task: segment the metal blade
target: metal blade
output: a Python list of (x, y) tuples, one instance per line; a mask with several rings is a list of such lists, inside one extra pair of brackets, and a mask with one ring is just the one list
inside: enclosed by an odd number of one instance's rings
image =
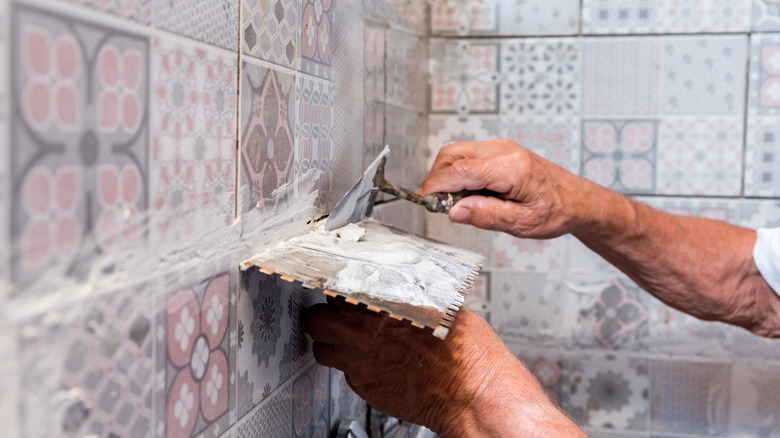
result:
[(356, 223), (366, 218), (369, 214), (377, 195), (378, 190), (375, 183), (375, 177), (384, 159), (388, 156), (390, 151), (387, 145), (380, 154), (366, 170), (363, 175), (358, 181), (339, 202), (334, 208), (330, 214), (325, 224), (325, 230), (329, 231), (337, 229), (351, 223)]

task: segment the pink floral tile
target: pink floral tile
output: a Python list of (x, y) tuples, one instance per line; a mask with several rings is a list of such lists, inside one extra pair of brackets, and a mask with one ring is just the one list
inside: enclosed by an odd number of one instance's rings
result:
[(567, 359), (562, 354), (555, 350), (538, 349), (526, 346), (521, 347), (511, 348), (512, 353), (520, 360), (524, 363), (528, 370), (532, 372), (540, 384), (545, 390), (552, 401), (560, 406), (563, 386), (565, 380)]
[(559, 290), (554, 275), (542, 272), (518, 272), (499, 270), (492, 270), (491, 275), (490, 293), (491, 303), (490, 323), (505, 343), (513, 345), (531, 342), (537, 345), (554, 343), (560, 336), (566, 304), (557, 297), (564, 292)]
[(492, 267), (520, 271), (551, 272), (561, 272), (565, 270), (568, 264), (568, 237), (564, 237), (548, 240), (522, 239), (503, 233), (491, 233), (492, 239), (492, 254), (491, 258)]
[(240, 178), (240, 211), (244, 212), (255, 209), (259, 210), (263, 215), (273, 215), (281, 206), (285, 205), (293, 194), (290, 189), (276, 194), (275, 190), (293, 180), (295, 156), (294, 131), (295, 123), (295, 81), (292, 75), (256, 65), (246, 57), (242, 71), (241, 126), (240, 130), (239, 149), (241, 163)]
[(296, 378), (292, 386), (293, 395), (292, 412), (294, 437), (319, 438), (327, 438), (330, 428), (330, 411), (328, 407), (330, 400), (330, 373), (328, 368), (315, 363)]
[(330, 368), (330, 412), (331, 424), (336, 425), (347, 424), (351, 421), (356, 421), (362, 425), (367, 430), (366, 425), (368, 413), (369, 405), (356, 394), (350, 388), (347, 384), (344, 373), (334, 368)]
[(154, 241), (162, 243), (182, 243), (192, 236), (201, 235), (232, 223), (235, 215), (235, 175), (236, 161), (235, 144), (237, 73), (236, 57), (227, 55), (205, 46), (156, 35), (153, 39), (152, 130), (150, 192), (152, 208), (151, 231)]
[(498, 34), (499, 20), (498, 12), (500, 0), (479, 1), (475, 0), (470, 0), (458, 2), (435, 0), (431, 9), (431, 32), (435, 35), (481, 35), (485, 34), (494, 35)]
[(661, 57), (661, 44), (659, 39), (651, 38), (622, 38), (618, 39), (588, 38), (583, 42), (583, 86), (583, 112), (584, 116), (609, 115), (622, 115), (629, 116), (656, 115), (659, 109), (658, 97), (660, 92), (660, 82), (661, 76), (659, 68)]
[(254, 57), (287, 67), (297, 68), (300, 57), (300, 25), (299, 16), (300, 0), (284, 0), (280, 1), (266, 0), (241, 0), (242, 11), (241, 40), (241, 48), (242, 54)]
[[(106, 291), (99, 296), (53, 311), (61, 316), (60, 322), (53, 324), (37, 317), (24, 322), (19, 333), (19, 383), (24, 390), (19, 402), (20, 411), (26, 413), (21, 417), (20, 432), (25, 435), (38, 435), (76, 437), (91, 435), (106, 436), (151, 436), (153, 432), (151, 396), (152, 391), (153, 351), (152, 319), (150, 307), (153, 285), (136, 285), (112, 291)], [(51, 412), (61, 412), (59, 421), (51, 421)]]
[(776, 115), (780, 109), (780, 37), (770, 34), (756, 34), (751, 36), (750, 47), (749, 113), (753, 114), (768, 115)]
[(516, 2), (496, 0), (480, 1), (476, 0), (458, 1), (435, 0), (432, 5), (431, 32), (436, 35), (467, 35), (474, 36), (489, 35), (493, 36), (538, 35), (569, 35), (578, 33), (580, 20), (579, 0), (527, 0)]
[(657, 161), (657, 193), (667, 195), (710, 196), (737, 196), (741, 194), (742, 171), (743, 131), (744, 127), (742, 117), (707, 117), (677, 118), (669, 117), (661, 120), (659, 127)]
[(658, 129), (656, 120), (583, 120), (582, 129), (581, 175), (605, 187), (626, 193), (654, 193), (656, 185), (656, 162)]
[(146, 240), (141, 218), (147, 207), (148, 154), (148, 87), (149, 46), (146, 38), (72, 17), (62, 16), (18, 5), (14, 10), (12, 57), (19, 60), (11, 70), (14, 107), (11, 124), (13, 143), (17, 145), (12, 156), (13, 211), (12, 230), (17, 237), (14, 276), (19, 281), (29, 280), (43, 266), (60, 263), (64, 265), (96, 251), (110, 252), (142, 244)]
[(337, 5), (337, 0), (304, 0), (302, 6), (301, 39), (301, 72), (328, 79), (332, 78), (332, 61), (334, 36), (333, 31), (333, 22)]
[(186, 437), (207, 434), (217, 437), (236, 422), (236, 281), (234, 272), (224, 271), (202, 281), (189, 283), (165, 296), (164, 304), (157, 317), (156, 338), (155, 398), (158, 408), (152, 430), (157, 437)]
[(429, 106), (432, 113), (453, 113), (458, 115), (494, 113), (499, 112), (499, 92), (500, 76), (499, 69), (501, 46), (496, 42), (477, 40), (431, 40), (430, 56), (433, 61), (431, 93)]

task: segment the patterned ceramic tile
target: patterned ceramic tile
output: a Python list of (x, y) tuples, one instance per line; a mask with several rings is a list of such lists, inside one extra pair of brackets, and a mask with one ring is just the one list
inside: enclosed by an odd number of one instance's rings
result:
[(420, 186), (427, 174), (427, 170), (424, 165), (427, 158), (426, 153), (426, 135), (428, 131), (428, 121), (424, 114), (407, 110), (391, 105), (386, 105), (386, 123), (385, 142), (390, 148), (390, 155), (387, 160), (385, 172), (385, 176), (391, 181), (406, 188), (414, 190)]
[[(11, 198), (10, 163), (11, 153), (9, 131), (11, 106), (9, 98), (9, 80), (0, 82), (0, 157), (4, 157), (0, 166), (0, 211), (11, 212)], [(10, 224), (10, 214), (1, 214), (0, 219), (0, 229), (7, 231), (0, 233), (0, 300), (8, 289), (10, 269), (11, 250), (9, 230)], [(6, 2), (0, 6), (0, 59), (7, 59), (9, 55), (9, 33), (10, 3)], [(0, 406), (0, 411), (9, 412), (2, 408), (5, 406)], [(9, 338), (8, 345), (12, 343)]]
[(754, 201), (744, 200), (739, 202), (739, 220), (738, 224), (745, 227), (754, 228), (771, 228), (780, 226), (780, 200), (768, 200)]
[(330, 368), (330, 389), (331, 393), (330, 406), (330, 416), (332, 425), (347, 423), (350, 421), (357, 421), (364, 424), (368, 414), (368, 407), (367, 403), (351, 390), (346, 382), (344, 373), (333, 368)]
[(455, 116), (440, 116), (432, 115), (428, 117), (429, 130), (428, 128), (428, 147), (430, 155), (427, 167), (429, 170), (442, 146), (454, 142), (470, 142), (485, 141), (498, 138), (500, 134), (500, 125), (499, 118), (495, 116), (469, 116), (465, 117)]
[(331, 160), (331, 189), (328, 195), (329, 206), (332, 208), (355, 183), (362, 176), (364, 169), (362, 158), (365, 150), (364, 133), (366, 129), (366, 123), (364, 123), (365, 101), (364, 89), (356, 85), (365, 82), (365, 65), (363, 61), (366, 49), (365, 45), (366, 29), (361, 11), (353, 4), (358, 0), (342, 0), (346, 7), (339, 9), (339, 19), (333, 23), (333, 47), (338, 60), (343, 60), (333, 72), (333, 95), (338, 97), (338, 104), (334, 106), (334, 121), (337, 128), (333, 133), (333, 143), (339, 146), (334, 148)]
[(757, 116), (750, 113), (748, 120), (745, 159), (745, 177), (744, 188), (746, 196), (763, 197), (780, 197), (780, 126), (774, 116)]
[(547, 240), (522, 239), (503, 233), (491, 233), (492, 239), (492, 253), (491, 257), (492, 267), (520, 271), (530, 271), (546, 273), (551, 272), (563, 272), (567, 266), (569, 237), (563, 237)]
[(237, 438), (288, 438), (292, 436), (292, 383), (287, 383), (266, 400), (258, 405), (258, 406), (238, 423), (237, 428)]
[(366, 167), (378, 156), (385, 144), (385, 93), (386, 81), (385, 54), (386, 32), (383, 26), (371, 25), (368, 21), (365, 28), (365, 45), (364, 58), (365, 62), (364, 77), (364, 97), (365, 101), (364, 112), (364, 140), (365, 146), (364, 163)]
[(426, 231), (425, 224), (426, 213), (425, 208), (413, 203), (399, 200), (375, 206), (371, 215), (373, 219), (387, 224), (411, 234), (423, 236)]
[(512, 353), (522, 361), (528, 369), (532, 372), (554, 403), (560, 404), (563, 390), (564, 380), (564, 375), (566, 372), (566, 359), (558, 351), (544, 350), (523, 347), (523, 348), (512, 349)]
[(654, 38), (623, 38), (619, 39), (591, 38), (583, 42), (583, 114), (592, 116), (599, 115), (617, 115), (636, 116), (657, 114), (659, 106), (660, 82), (661, 40)]
[(752, 27), (753, 31), (765, 32), (780, 31), (780, 3), (776, 0), (753, 0), (752, 19)]
[(579, 114), (581, 105), (581, 48), (578, 40), (566, 39), (532, 40), (503, 40), (501, 47), (501, 62), (500, 107), (502, 115), (547, 115), (570, 116)]
[(458, 247), (467, 249), (489, 257), (491, 253), (491, 232), (479, 229), (475, 227), (452, 223), (446, 214), (436, 214), (428, 214), (424, 215), (425, 223), (426, 236), (435, 240), (440, 241)]
[(336, 8), (339, 3), (335, 0), (303, 0), (301, 30), (302, 35), (301, 48), (301, 71), (320, 77), (328, 79), (332, 77), (331, 70), (334, 40), (333, 29)]
[(661, 32), (659, 17), (663, 0), (583, 0), (583, 21), (582, 25), (584, 34), (649, 34)]
[(682, 433), (700, 435), (710, 435), (721, 436), (725, 434), (728, 426), (731, 371), (731, 363), (679, 362), (657, 360), (653, 363), (652, 382), (652, 405), (651, 428), (652, 432)]
[(327, 195), (330, 189), (331, 174), (330, 169), (331, 158), (334, 147), (332, 136), (334, 125), (333, 111), (334, 103), (332, 88), (329, 82), (314, 79), (304, 76), (299, 76), (296, 81), (295, 100), (295, 159), (293, 167), (293, 179), (296, 183), (296, 195), (319, 192), (317, 204), (319, 212), (326, 213), (327, 203)]
[(478, 40), (474, 41), (464, 40), (431, 40), (430, 55), (432, 62), (432, 80), (430, 100), (430, 109), (432, 113), (455, 113), (460, 115), (473, 114), (497, 113), (499, 109), (499, 102), (500, 75), (499, 71), (500, 57), (500, 45), (496, 42)]
[(431, 29), (434, 34), (441, 35), (501, 35), (505, 36), (520, 35), (569, 35), (577, 33), (579, 29), (579, 2), (575, 0), (556, 0), (552, 1), (528, 0), (520, 2), (496, 0), (482, 1), (473, 0), (459, 1), (436, 0), (432, 7)]
[(261, 59), (287, 67), (297, 68), (300, 57), (300, 43), (299, 0), (242, 0), (242, 22), (240, 32), (242, 54)]
[(152, 0), (63, 0), (72, 4), (83, 5), (99, 11), (106, 12), (116, 16), (145, 24), (149, 24), (151, 20), (152, 10)]
[(658, 143), (658, 129), (656, 120), (584, 120), (582, 130), (581, 175), (601, 185), (621, 192), (634, 194), (653, 193), (656, 187), (656, 166)]
[[(236, 289), (236, 275), (227, 270), (201, 281), (179, 280), (174, 284), (183, 284), (182, 288), (165, 295), (163, 307), (157, 316), (156, 337), (156, 372), (153, 380), (155, 387), (156, 418), (152, 428), (157, 437), (218, 436), (236, 422)], [(190, 270), (187, 275), (190, 279), (192, 275)]]
[(750, 30), (751, 24), (751, 0), (724, 0), (703, 2), (696, 0), (664, 0), (660, 12), (661, 27), (668, 33), (712, 33), (735, 32), (746, 32)]
[(596, 293), (581, 294), (578, 305), (579, 309), (576, 323), (568, 320), (566, 325), (575, 343), (583, 347), (594, 347), (615, 350), (645, 351), (650, 322), (650, 308), (647, 294), (634, 283), (622, 275), (599, 284), (591, 284)]
[(704, 33), (747, 32), (750, 28), (751, 0), (728, 0), (705, 2), (690, 0), (622, 0), (618, 1), (600, 0), (584, 0), (583, 9), (583, 29), (586, 34), (635, 34), (658, 33)]
[(613, 355), (593, 356), (582, 355), (568, 358), (566, 374), (566, 381), (563, 386), (563, 395), (562, 406), (577, 422), (586, 428), (607, 428), (617, 430), (646, 430), (650, 404), (651, 368), (648, 359), (633, 358)]
[(423, 112), (426, 108), (426, 97), (428, 74), (428, 46), (426, 38), (400, 31), (389, 29), (386, 34), (386, 56), (385, 60), (386, 78), (386, 87), (385, 96), (386, 102), (415, 109)]
[(673, 198), (666, 197), (662, 198), (639, 198), (637, 199), (655, 208), (666, 212), (678, 215), (701, 217), (705, 218), (733, 223), (737, 223), (739, 215), (739, 204), (733, 201), (712, 199), (682, 198)]
[[(153, 433), (151, 396), (152, 390), (152, 345), (150, 299), (151, 288), (142, 285), (106, 293), (79, 303), (71, 308), (52, 310), (49, 315), (58, 314), (60, 318), (56, 323), (37, 318), (22, 325), (20, 342), (20, 383), (25, 395), (21, 398), (22, 432), (25, 436), (119, 436), (138, 437), (149, 436)], [(56, 412), (62, 415), (60, 421), (51, 421), (50, 416)]]
[(273, 392), (290, 378), (292, 373), (293, 336), (293, 296), (300, 287), (283, 280), (278, 276), (271, 276), (263, 273), (255, 268), (241, 273), (238, 298), (238, 402), (238, 416), (243, 417), (259, 402), (269, 397)]
[(751, 37), (749, 96), (749, 110), (750, 114), (776, 115), (780, 106), (780, 36), (769, 34), (765, 35), (757, 34)]
[(203, 46), (184, 43), (161, 37), (153, 37), (152, 90), (152, 134), (150, 193), (153, 210), (151, 230), (153, 242), (164, 243), (181, 242), (194, 235), (200, 235), (233, 222), (235, 213), (236, 125), (237, 103), (237, 71), (236, 58)]
[(239, 30), (239, 2), (230, 0), (165, 0), (161, 1), (155, 1), (152, 16), (152, 26), (193, 39), (230, 50), (234, 52), (238, 50), (237, 37)]
[(378, 22), (387, 23), (396, 28), (406, 30), (422, 36), (428, 36), (429, 32), (430, 22), (429, 3), (416, 1), (374, 0), (362, 0), (363, 14)]
[(564, 304), (557, 297), (561, 292), (556, 289), (554, 279), (548, 273), (524, 272), (491, 271), (491, 322), (494, 328), (504, 341), (510, 344), (522, 343), (528, 341), (539, 343), (558, 337), (563, 319)]
[(312, 341), (308, 334), (305, 332), (304, 323), (301, 317), (303, 311), (315, 304), (326, 302), (326, 297), (320, 290), (310, 290), (299, 288), (294, 288), (292, 295), (291, 308), (293, 321), (292, 330), (292, 372), (294, 375), (314, 361), (314, 356), (311, 348)]
[(499, 137), (507, 138), (520, 144), (537, 154), (575, 173), (579, 173), (580, 167), (580, 119), (576, 117), (537, 117), (533, 118), (524, 116), (501, 116)]
[(111, 251), (144, 241), (140, 213), (147, 208), (148, 94), (149, 49), (147, 40), (137, 35), (68, 17), (56, 15), (19, 5), (13, 10), (13, 41), (11, 57), (18, 60), (11, 69), (13, 100), (11, 143), (15, 145), (11, 159), (13, 200), (12, 235), (17, 236), (14, 275), (19, 282), (37, 276), (38, 268), (55, 263), (69, 263), (81, 252), (86, 255), (95, 251)]
[[(287, 202), (286, 194), (274, 194), (275, 190), (289, 182), (293, 174), (294, 155), (295, 93), (294, 76), (254, 64), (245, 60), (242, 68), (241, 99), (241, 111), (242, 119), (240, 145), (241, 171), (241, 189), (240, 211), (244, 212), (257, 208), (264, 214), (272, 215)], [(242, 188), (248, 185), (248, 190)]]
[(780, 379), (780, 370), (776, 363), (747, 363), (738, 361), (733, 366), (731, 376), (731, 400), (729, 412), (730, 416), (728, 432), (728, 436), (745, 436), (770, 437), (780, 435), (780, 394), (775, 390)]
[(498, 33), (499, 24), (498, 11), (500, 0), (490, 0), (486, 1), (474, 0), (457, 1), (435, 0), (431, 8), (431, 32), (435, 35), (494, 35)]
[(319, 438), (327, 438), (330, 427), (330, 411), (329, 407), (330, 397), (330, 374), (328, 368), (315, 363), (297, 377), (293, 384), (293, 397), (292, 410), (294, 437)]
[(708, 36), (669, 38), (664, 40), (663, 49), (662, 94), (664, 114), (713, 115), (725, 114), (741, 116), (744, 112), (747, 49), (747, 37), (743, 36)]
[(659, 128), (657, 172), (657, 193), (667, 195), (736, 196), (740, 194), (742, 182), (743, 117), (671, 117), (662, 119)]

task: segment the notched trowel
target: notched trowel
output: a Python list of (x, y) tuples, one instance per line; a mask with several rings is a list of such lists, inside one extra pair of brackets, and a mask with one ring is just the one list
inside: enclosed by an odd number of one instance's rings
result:
[[(376, 176), (381, 175), (383, 162), (389, 151), (387, 147), (339, 204), (341, 209), (331, 214), (327, 222), (320, 221), (311, 232), (288, 240), (265, 250), (241, 264), (242, 271), (255, 266), (267, 274), (279, 274), (283, 280), (301, 282), (305, 289), (322, 289), (327, 296), (343, 296), (349, 303), (366, 305), (369, 310), (386, 313), (395, 319), (408, 320), (417, 327), (431, 327), (436, 338), (445, 338), (485, 261), (484, 257), (476, 253), (406, 233), (365, 217), (369, 213), (378, 192)], [(334, 230), (333, 224), (348, 225)], [(355, 228), (360, 228), (360, 233), (353, 233)], [(330, 222), (336, 216), (336, 222)]]

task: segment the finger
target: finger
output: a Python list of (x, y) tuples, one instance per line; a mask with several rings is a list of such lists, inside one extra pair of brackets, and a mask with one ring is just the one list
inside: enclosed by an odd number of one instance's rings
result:
[(511, 182), (507, 175), (511, 175), (511, 171), (506, 169), (507, 163), (494, 159), (460, 159), (448, 167), (431, 172), (424, 182), (420, 191), (425, 194), (436, 192), (457, 192), (463, 190), (473, 190), (488, 189), (500, 193), (508, 192), (511, 187)]
[(456, 142), (444, 145), (439, 151), (435, 160), (431, 168), (431, 171), (438, 170), (447, 167), (457, 160), (464, 159), (474, 158), (479, 150), (477, 142)]
[(490, 230), (502, 231), (511, 233), (516, 231), (517, 223), (521, 220), (522, 208), (517, 202), (511, 201), (507, 201), (491, 197), (475, 196), (471, 196), (460, 201), (450, 210), (449, 215), (451, 221), (457, 223), (473, 225), (479, 228)]

